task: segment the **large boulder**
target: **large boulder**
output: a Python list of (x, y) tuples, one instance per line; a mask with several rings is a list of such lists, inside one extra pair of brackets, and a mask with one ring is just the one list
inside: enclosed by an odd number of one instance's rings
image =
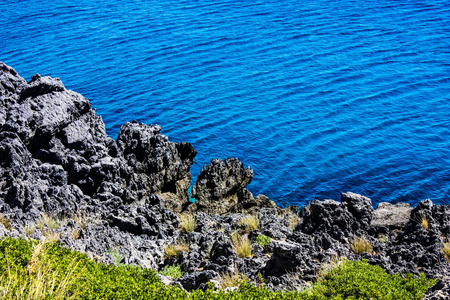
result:
[(214, 214), (224, 214), (229, 212), (236, 213), (256, 213), (261, 207), (277, 208), (276, 204), (268, 198), (262, 195), (254, 198), (251, 192), (246, 189), (247, 186), (251, 181), (253, 177), (253, 170), (249, 167), (245, 168), (244, 164), (237, 158), (228, 158), (224, 160), (218, 159), (213, 159), (210, 164), (204, 166), (192, 189), (192, 195), (196, 200), (196, 207), (198, 211)]

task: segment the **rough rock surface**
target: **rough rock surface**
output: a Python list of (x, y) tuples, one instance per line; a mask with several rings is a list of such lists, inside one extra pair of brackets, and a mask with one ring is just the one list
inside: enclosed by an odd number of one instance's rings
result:
[(192, 195), (196, 200), (196, 210), (208, 213), (213, 213), (224, 214), (230, 212), (256, 212), (259, 208), (266, 207), (277, 208), (275, 203), (263, 195), (254, 198), (251, 192), (246, 189), (247, 186), (251, 181), (253, 177), (253, 170), (249, 167), (245, 168), (243, 163), (236, 158), (228, 158), (224, 161), (220, 159), (213, 159), (209, 165), (205, 165), (192, 189)]
[(371, 226), (378, 227), (386, 226), (392, 229), (400, 229), (408, 223), (412, 209), (412, 207), (407, 203), (398, 203), (394, 205), (384, 202), (378, 204), (378, 208), (374, 211), (373, 217), (371, 222)]
[[(190, 167), (197, 152), (189, 143), (173, 143), (160, 133), (161, 127), (134, 122), (123, 124), (117, 142), (107, 136), (104, 124), (91, 108), (90, 102), (78, 93), (66, 90), (59, 79), (35, 75), (28, 83), (12, 68), (0, 62), (0, 220), (8, 220), (10, 225), (0, 221), (0, 236), (24, 236), (41, 240), (55, 233), (59, 242), (106, 263), (122, 262), (160, 270), (167, 265), (179, 264), (184, 274), (182, 278), (164, 281), (189, 290), (206, 287), (208, 282), (218, 284), (224, 274), (239, 272), (256, 283), (261, 275), (270, 289), (301, 289), (315, 279), (322, 267), (337, 258), (366, 259), (369, 263), (379, 265), (391, 273), (423, 273), (441, 280), (429, 292), (426, 299), (449, 299), (450, 266), (441, 250), (444, 242), (450, 242), (450, 206), (435, 205), (429, 200), (424, 200), (415, 208), (402, 205), (381, 204), (374, 210), (370, 199), (354, 193), (342, 193), (340, 201), (330, 200), (314, 201), (297, 212), (297, 208), (282, 210), (265, 196), (254, 197), (246, 188), (253, 178), (253, 171), (235, 158), (215, 159), (203, 169), (191, 192), (198, 202), (189, 206)], [(251, 240), (252, 256), (241, 257), (231, 237), (238, 234)], [(372, 244), (373, 252), (356, 254), (351, 248), (352, 240), (363, 236)], [(192, 212), (196, 221), (192, 230), (183, 229), (178, 212)], [(185, 245), (177, 255), (168, 255), (165, 251), (170, 244)], [(247, 212), (257, 217), (257, 227), (249, 227)], [(254, 241), (262, 234), (272, 240), (263, 246)], [(57, 221), (57, 228), (50, 228), (49, 217)]]

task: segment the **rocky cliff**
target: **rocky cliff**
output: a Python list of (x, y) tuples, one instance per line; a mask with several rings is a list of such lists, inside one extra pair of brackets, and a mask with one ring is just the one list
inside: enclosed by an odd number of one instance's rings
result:
[[(116, 142), (108, 137), (101, 119), (92, 109), (89, 101), (78, 93), (67, 90), (59, 79), (34, 75), (28, 83), (10, 67), (0, 62), (0, 236), (24, 236), (41, 240), (53, 234), (61, 243), (108, 263), (118, 260), (159, 270), (166, 265), (180, 264), (185, 276), (171, 282), (189, 290), (204, 287), (208, 281), (221, 282), (220, 274), (240, 272), (255, 282), (261, 274), (271, 289), (301, 288), (313, 280), (324, 265), (337, 258), (367, 259), (369, 263), (379, 265), (391, 273), (424, 273), (441, 280), (428, 295), (428, 299), (445, 299), (449, 294), (449, 263), (441, 250), (450, 237), (450, 206), (433, 205), (429, 200), (422, 201), (415, 209), (403, 204), (394, 205), (383, 203), (374, 211), (370, 198), (351, 193), (342, 193), (340, 201), (329, 200), (315, 201), (302, 208), (281, 209), (265, 196), (254, 197), (246, 188), (253, 178), (253, 171), (235, 158), (213, 159), (201, 172), (191, 191), (196, 203), (189, 202), (190, 168), (197, 152), (190, 143), (174, 143), (161, 133), (159, 125), (146, 125), (135, 122), (123, 124)], [(251, 255), (241, 255), (233, 241), (236, 236), (250, 240)], [(366, 241), (371, 248), (361, 252), (354, 250), (354, 242), (360, 239)], [(194, 215), (193, 227), (187, 230), (182, 212)], [(175, 256), (165, 253), (169, 245), (181, 246)], [(252, 242), (261, 237), (268, 237), (265, 244)], [(250, 214), (257, 224), (250, 227)]]

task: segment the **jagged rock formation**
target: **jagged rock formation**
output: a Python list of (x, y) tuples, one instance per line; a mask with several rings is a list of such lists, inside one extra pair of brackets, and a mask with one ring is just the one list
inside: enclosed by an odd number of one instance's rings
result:
[[(76, 250), (82, 251), (104, 262), (113, 263), (117, 260), (159, 270), (168, 265), (179, 264), (185, 275), (177, 280), (164, 280), (189, 290), (206, 287), (208, 282), (219, 283), (223, 274), (238, 272), (256, 282), (260, 273), (270, 289), (294, 289), (304, 287), (315, 279), (322, 267), (336, 258), (367, 259), (369, 263), (379, 265), (391, 273), (425, 273), (440, 280), (430, 292), (426, 299), (448, 299), (450, 268), (442, 251), (443, 243), (450, 241), (450, 206), (433, 205), (428, 199), (416, 206), (382, 204), (374, 211), (370, 198), (352, 193), (343, 193), (340, 200), (315, 201), (298, 212), (297, 208), (282, 210), (265, 196), (254, 197), (246, 188), (253, 178), (253, 171), (235, 158), (215, 159), (203, 169), (191, 192), (198, 202), (189, 206), (190, 167), (197, 152), (189, 143), (173, 143), (160, 133), (160, 126), (135, 123), (123, 124), (117, 142), (107, 136), (103, 122), (91, 108), (90, 102), (78, 93), (66, 90), (59, 79), (35, 75), (28, 83), (7, 65), (0, 62), (0, 236), (22, 236), (40, 239), (55, 233), (58, 241)], [(243, 235), (251, 241), (252, 256), (242, 257), (233, 243), (233, 234)], [(181, 220), (176, 212), (194, 212), (196, 223), (192, 231), (179, 230)], [(357, 237), (363, 237), (373, 246), (371, 251), (356, 254), (351, 245)], [(187, 243), (187, 249), (174, 256), (164, 255), (166, 245)], [(258, 226), (248, 230), (245, 212), (257, 217)], [(261, 235), (272, 238), (264, 247), (253, 242)], [(58, 221), (56, 227), (49, 222), (50, 217)]]
[[(135, 256), (129, 261), (140, 261), (145, 266), (148, 255), (144, 249), (157, 246), (147, 241), (173, 236), (179, 220), (172, 211), (164, 208), (159, 194), (179, 204), (188, 201), (188, 192), (190, 177), (189, 169), (197, 152), (189, 143), (171, 143), (166, 136), (160, 134), (160, 127), (156, 125), (149, 126), (135, 122), (123, 124), (117, 143), (107, 136), (104, 124), (91, 108), (90, 102), (80, 94), (67, 90), (58, 78), (42, 77), (36, 73), (28, 83), (11, 68), (0, 62), (0, 93), (1, 97), (0, 142), (0, 212), (14, 221), (17, 231), (22, 235), (29, 222), (35, 222), (46, 213), (60, 219), (73, 218), (74, 214), (81, 213), (89, 220), (78, 241), (62, 238), (73, 248), (101, 255), (111, 248), (122, 246)], [(84, 243), (88, 240), (103, 240), (102, 246), (91, 242)]]
[(253, 176), (253, 170), (249, 167), (245, 168), (243, 163), (236, 158), (228, 158), (224, 161), (220, 159), (213, 159), (210, 164), (204, 166), (192, 189), (192, 195), (196, 200), (196, 210), (208, 213), (214, 213), (223, 214), (231, 212), (251, 212), (255, 212), (261, 208), (266, 207), (278, 209), (275, 203), (263, 195), (254, 198), (251, 192), (245, 189), (252, 180)]

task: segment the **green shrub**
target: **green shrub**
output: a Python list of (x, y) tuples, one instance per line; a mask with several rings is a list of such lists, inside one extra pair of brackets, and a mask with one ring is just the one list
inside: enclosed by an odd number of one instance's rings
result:
[(175, 279), (183, 276), (183, 271), (182, 273), (180, 265), (176, 265), (172, 266), (165, 266), (159, 273), (165, 276), (169, 276)]
[(342, 261), (327, 272), (309, 289), (299, 292), (270, 291), (263, 285), (257, 286), (241, 281), (238, 289), (233, 291), (214, 291), (211, 287), (205, 291), (197, 290), (187, 293), (179, 288), (162, 284), (154, 270), (126, 265), (115, 266), (96, 263), (83, 254), (65, 248), (54, 242), (39, 242), (20, 239), (6, 238), (0, 240), (0, 291), (2, 299), (193, 299), (246, 299), (299, 299), (303, 300), (342, 299), (420, 299), (424, 293), (436, 281), (427, 279), (423, 274), (416, 278), (411, 275), (390, 275), (378, 266), (371, 266), (365, 261)]
[(262, 246), (263, 247), (267, 244), (272, 240), (270, 237), (263, 235), (259, 235), (255, 238), (254, 242)]
[(415, 279), (412, 274), (407, 274), (403, 276), (399, 274), (391, 275), (378, 266), (369, 265), (366, 260), (360, 261), (353, 261), (343, 260), (328, 272), (320, 279), (318, 284), (313, 287), (313, 292), (327, 297), (335, 297), (332, 299), (391, 299), (396, 300), (409, 299), (421, 299), (424, 294), (435, 282), (435, 280), (428, 280), (423, 273)]

